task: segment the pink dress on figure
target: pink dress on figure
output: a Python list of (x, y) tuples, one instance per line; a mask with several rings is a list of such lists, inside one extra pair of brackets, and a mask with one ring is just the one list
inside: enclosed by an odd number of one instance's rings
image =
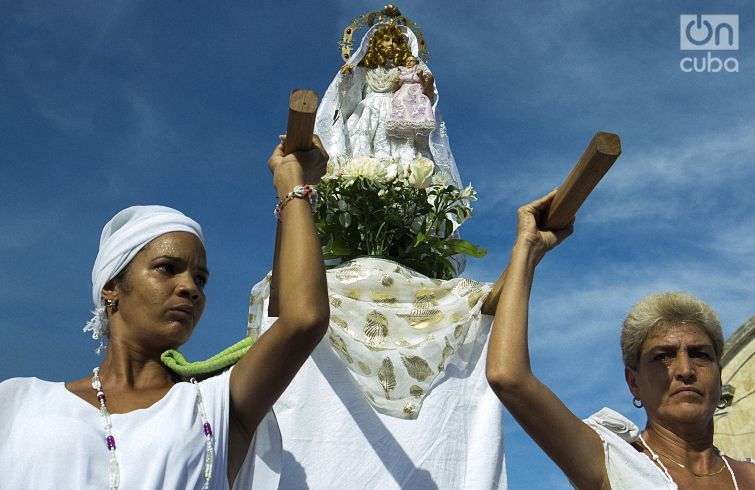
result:
[(387, 132), (390, 136), (408, 138), (431, 133), (435, 128), (435, 118), (430, 99), (423, 93), (421, 81), (419, 77), (420, 67), (416, 65), (412, 67), (399, 67), (399, 78), (400, 88), (393, 94), (390, 114), (386, 126)]

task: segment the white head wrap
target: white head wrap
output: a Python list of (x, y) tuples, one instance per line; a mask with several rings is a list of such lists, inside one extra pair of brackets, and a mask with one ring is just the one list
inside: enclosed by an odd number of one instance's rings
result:
[(192, 233), (204, 243), (201, 227), (198, 223), (176, 210), (165, 206), (151, 205), (149, 206), (132, 206), (117, 213), (103, 228), (100, 240), (99, 251), (92, 270), (92, 299), (94, 304), (93, 317), (88, 321), (83, 330), (92, 332), (92, 337), (96, 340), (100, 339), (99, 353), (104, 345), (104, 339), (108, 331), (108, 324), (104, 303), (101, 296), (103, 287), (127, 266), (140, 250), (157, 237), (166, 233), (180, 231)]

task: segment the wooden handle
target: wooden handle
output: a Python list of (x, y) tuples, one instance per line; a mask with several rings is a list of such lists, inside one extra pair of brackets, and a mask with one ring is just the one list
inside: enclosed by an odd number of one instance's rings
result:
[(578, 210), (587, 197), (621, 154), (621, 145), (619, 136), (613, 133), (597, 132), (593, 137), (582, 155), (572, 170), (559, 188), (549, 208), (543, 228), (553, 230), (566, 227), (574, 218)]
[[(315, 119), (318, 105), (318, 96), (315, 91), (303, 89), (292, 90), (289, 100), (289, 107), (286, 137), (284, 144), (284, 153), (288, 154), (299, 151), (312, 149), (312, 142)], [(279, 317), (278, 280), (278, 258), (280, 250), (280, 228), (277, 226), (268, 309), (268, 317)]]
[[(621, 152), (621, 145), (618, 135), (604, 132), (596, 132), (580, 159), (560, 187), (549, 208), (544, 228), (553, 230), (563, 228), (571, 222), (582, 203), (619, 156)], [(507, 273), (506, 269), (495, 283), (483, 304), (482, 309), (483, 314), (491, 315), (495, 314), (503, 285)]]
[(293, 91), (290, 96), (289, 103), (288, 123), (284, 148), (284, 153), (288, 154), (298, 151), (312, 149), (312, 140), (315, 120), (318, 103), (318, 94), (312, 90), (298, 89)]

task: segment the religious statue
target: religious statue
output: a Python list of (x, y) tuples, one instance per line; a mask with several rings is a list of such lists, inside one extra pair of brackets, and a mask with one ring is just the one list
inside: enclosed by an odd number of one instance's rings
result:
[[(346, 27), (341, 44), (345, 63), (336, 75), (326, 92), (318, 111), (315, 128), (332, 158), (333, 167), (343, 167), (351, 158), (368, 157), (378, 159), (385, 165), (396, 164), (404, 168), (419, 160), (433, 162), (433, 182), (437, 184), (451, 184), (461, 187), (460, 178), (449, 145), (445, 125), (437, 107), (439, 96), (433, 75), (426, 63), (428, 53), (424, 39), (418, 27), (391, 5), (381, 11), (368, 13), (356, 19)], [(351, 53), (352, 35), (360, 27), (369, 27), (356, 51)]]
[[(352, 156), (372, 156), (380, 158), (398, 157), (400, 161), (408, 162), (419, 156), (428, 156), (427, 144), (428, 136), (435, 128), (435, 119), (430, 100), (434, 96), (432, 75), (424, 63), (419, 67), (417, 58), (413, 56), (406, 37), (396, 25), (388, 24), (377, 29), (369, 40), (366, 54), (359, 64), (365, 71), (363, 91), (363, 98), (349, 115), (346, 125)], [(348, 94), (354, 82), (353, 67), (347, 63), (341, 70), (342, 76), (340, 104), (344, 112), (348, 106)]]
[[(465, 256), (480, 257), (486, 252), (459, 237), (458, 229), (471, 215), (475, 192), (471, 185), (463, 187), (449, 143), (445, 124), (439, 110), (439, 90), (428, 64), (428, 51), (421, 29), (391, 5), (359, 16), (344, 28), (341, 44), (342, 67), (338, 69), (317, 110), (314, 130), (330, 155), (327, 173), (317, 185), (318, 197), (314, 223), (323, 246), (330, 310), (329, 332), (275, 406), (285, 449), (280, 488), (506, 488), (502, 438), (503, 408), (487, 385), (484, 367), (484, 348), (492, 319), (483, 309), (493, 285), (462, 277)], [(253, 340), (263, 335), (276, 318), (267, 316), (272, 278), (271, 273), (254, 285), (250, 295), (248, 333)], [(352, 36), (362, 28), (366, 31), (352, 54)]]

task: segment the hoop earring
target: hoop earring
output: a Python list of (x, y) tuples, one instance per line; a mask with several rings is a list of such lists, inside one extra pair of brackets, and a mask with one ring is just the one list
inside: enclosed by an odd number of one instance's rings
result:
[(105, 302), (106, 307), (111, 308), (114, 310), (117, 309), (118, 303), (117, 299), (107, 299), (103, 302)]
[(642, 408), (643, 406), (643, 405), (642, 401), (635, 397), (633, 397), (632, 404), (637, 408)]

